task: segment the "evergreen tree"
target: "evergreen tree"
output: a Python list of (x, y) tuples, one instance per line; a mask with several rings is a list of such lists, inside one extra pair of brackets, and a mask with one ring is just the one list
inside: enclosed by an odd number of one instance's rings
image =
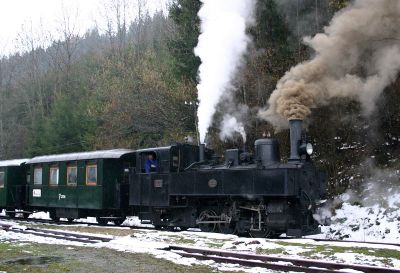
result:
[(198, 42), (198, 37), (200, 33), (200, 22), (197, 14), (201, 6), (200, 0), (175, 0), (171, 5), (169, 11), (169, 15), (175, 24), (175, 32), (168, 42), (170, 51), (174, 59), (173, 68), (174, 73), (178, 79), (189, 80), (196, 82), (198, 68), (200, 64), (200, 60), (194, 53), (194, 49)]

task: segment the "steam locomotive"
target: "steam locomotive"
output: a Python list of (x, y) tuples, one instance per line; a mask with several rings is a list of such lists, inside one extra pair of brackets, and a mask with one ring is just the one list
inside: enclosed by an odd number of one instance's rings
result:
[[(285, 233), (289, 236), (300, 236), (319, 233), (319, 226), (313, 217), (319, 202), (326, 195), (326, 174), (315, 167), (310, 158), (312, 146), (302, 141), (302, 120), (290, 120), (291, 153), (288, 162), (281, 162), (278, 141), (271, 138), (258, 139), (255, 143), (255, 155), (236, 149), (225, 151), (224, 162), (220, 162), (213, 152), (202, 145), (178, 144), (169, 146), (137, 150), (122, 149), (36, 157), (31, 159), (0, 162), (0, 209), (5, 209), (8, 215), (13, 216), (17, 213), (27, 217), (34, 211), (49, 211), (52, 219), (66, 218), (70, 221), (81, 217), (94, 216), (102, 224), (112, 221), (117, 225), (122, 223), (126, 217), (136, 215), (144, 223), (152, 224), (158, 229), (184, 229), (197, 227), (206, 232), (218, 232), (230, 234), (248, 234), (255, 237), (273, 237)], [(159, 167), (149, 174), (145, 167), (146, 161), (150, 154), (157, 160)]]
[[(130, 174), (130, 204), (141, 219), (153, 224), (156, 228), (169, 227), (179, 227), (183, 229), (198, 226), (202, 231), (213, 232), (248, 234), (257, 237), (273, 237), (285, 233), (289, 236), (298, 236), (319, 233), (318, 223), (313, 218), (318, 202), (326, 194), (326, 174), (315, 167), (311, 161), (312, 145), (301, 142), (302, 120), (290, 120), (291, 154), (288, 163), (280, 162), (279, 144), (275, 139), (267, 138), (255, 141), (255, 156), (237, 149), (232, 149), (225, 152), (225, 163), (219, 164), (213, 157), (213, 153), (202, 146), (178, 145), (160, 148), (140, 150), (136, 151), (137, 159), (136, 171)], [(147, 174), (143, 170), (144, 159), (151, 153), (155, 154), (161, 163), (159, 173)]]

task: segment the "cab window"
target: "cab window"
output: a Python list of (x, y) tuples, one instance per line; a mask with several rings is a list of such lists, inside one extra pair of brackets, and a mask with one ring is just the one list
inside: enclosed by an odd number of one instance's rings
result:
[(34, 170), (34, 184), (37, 185), (42, 185), (42, 168), (40, 167), (35, 167)]
[(50, 170), (49, 185), (52, 186), (57, 186), (59, 183), (59, 170), (58, 166), (52, 166), (51, 168), (50, 166)]
[(171, 170), (172, 172), (176, 172), (179, 171), (180, 165), (181, 164), (180, 159), (181, 161), (180, 154), (180, 150), (176, 148), (172, 148), (174, 149), (171, 149)]
[(70, 186), (76, 186), (77, 184), (77, 166), (72, 164), (67, 166), (67, 185)]
[(86, 166), (86, 185), (93, 186), (97, 185), (97, 165), (93, 164), (91, 164)]
[(141, 167), (142, 173), (154, 173), (159, 172), (160, 168), (159, 161), (155, 152), (145, 152), (147, 153), (143, 153), (139, 156), (141, 157), (140, 161), (141, 163)]
[(5, 172), (0, 172), (0, 188), (4, 188), (5, 180)]

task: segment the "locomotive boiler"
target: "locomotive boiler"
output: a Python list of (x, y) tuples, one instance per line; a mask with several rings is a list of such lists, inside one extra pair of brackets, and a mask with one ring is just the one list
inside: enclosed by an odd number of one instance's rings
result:
[[(291, 148), (289, 161), (281, 162), (278, 140), (271, 138), (264, 138), (255, 141), (255, 155), (236, 149), (226, 150), (223, 162), (219, 162), (213, 152), (201, 145), (178, 144), (165, 147), (136, 150), (136, 167), (130, 170), (130, 186), (129, 203), (143, 223), (152, 223), (156, 228), (172, 229), (179, 228), (183, 230), (198, 226), (202, 231), (244, 234), (256, 237), (274, 237), (284, 233), (288, 236), (300, 236), (319, 233), (319, 226), (313, 217), (319, 201), (326, 194), (326, 176), (324, 172), (317, 169), (311, 160), (312, 146), (302, 141), (302, 120), (290, 120), (290, 136)], [(145, 170), (146, 160), (150, 154), (159, 164), (157, 169), (150, 173)]]

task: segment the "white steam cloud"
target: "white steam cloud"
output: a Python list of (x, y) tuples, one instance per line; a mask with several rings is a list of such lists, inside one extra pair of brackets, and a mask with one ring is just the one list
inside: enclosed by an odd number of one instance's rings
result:
[(245, 130), (244, 125), (242, 122), (238, 121), (236, 117), (229, 115), (231, 114), (225, 114), (223, 118), (221, 127), (220, 138), (223, 139), (229, 138), (233, 138), (233, 137), (235, 133), (239, 133), (241, 136), (243, 140), (243, 142), (246, 142), (246, 134)]
[(195, 54), (200, 57), (202, 62), (199, 68), (199, 72), (200, 82), (197, 87), (198, 91), (199, 106), (198, 111), (198, 123), (200, 140), (203, 144), (217, 106), (224, 94), (232, 91), (231, 81), (237, 71), (250, 40), (246, 33), (246, 28), (252, 21), (252, 15), (254, 8), (254, 0), (201, 0), (203, 4), (198, 14), (201, 21), (201, 32)]

